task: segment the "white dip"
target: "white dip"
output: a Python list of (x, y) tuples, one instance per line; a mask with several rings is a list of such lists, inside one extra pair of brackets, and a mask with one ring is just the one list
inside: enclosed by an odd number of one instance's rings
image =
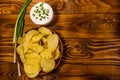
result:
[(36, 4), (31, 8), (30, 13), (30, 17), (33, 22), (38, 25), (46, 25), (50, 23), (52, 21), (53, 17), (53, 10), (50, 5), (49, 5), (46, 3), (40, 2)]

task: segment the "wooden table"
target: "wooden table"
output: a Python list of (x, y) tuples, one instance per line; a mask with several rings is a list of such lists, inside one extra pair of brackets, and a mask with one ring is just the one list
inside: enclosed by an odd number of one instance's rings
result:
[[(47, 3), (51, 5), (54, 10), (54, 18), (52, 22), (47, 26), (45, 27), (49, 27), (55, 30), (60, 36), (62, 40), (64, 48), (64, 53), (59, 67), (55, 70), (49, 74), (44, 76), (39, 76), (31, 80), (120, 80), (120, 0), (45, 0), (46, 2)], [(13, 56), (14, 44), (12, 43), (14, 30), (15, 23), (22, 6), (25, 1), (26, 0), (0, 0), (0, 80), (29, 80), (29, 79), (25, 74), (23, 70), (22, 72), (22, 76), (20, 77), (18, 76), (17, 69), (17, 65), (13, 63)], [(28, 31), (26, 30), (36, 27), (40, 27), (32, 23), (32, 22), (29, 16), (29, 12), (31, 7), (36, 3), (40, 1), (41, 0), (33, 0), (29, 6), (27, 8), (27, 12), (25, 16), (25, 24), (24, 31)]]

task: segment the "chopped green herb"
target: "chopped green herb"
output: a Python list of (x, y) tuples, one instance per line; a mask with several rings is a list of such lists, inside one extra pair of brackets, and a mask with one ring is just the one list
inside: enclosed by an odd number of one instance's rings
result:
[(38, 19), (38, 17), (35, 18)]
[(48, 14), (45, 15), (48, 16)]
[(43, 16), (44, 19), (47, 17)]
[(35, 10), (40, 11), (38, 9)]
[(38, 8), (38, 6), (35, 7)]
[(42, 7), (44, 3), (42, 3), (41, 2), (40, 7)]
[(40, 18), (40, 22), (42, 19), (43, 18)]
[(41, 15), (42, 14), (37, 15), (40, 17)]
[(44, 10), (44, 7), (42, 7), (41, 10)]
[(41, 13), (41, 11), (38, 11), (38, 13)]
[(45, 11), (43, 9), (43, 14), (45, 14)]
[(35, 17), (35, 16), (34, 12), (32, 15)]
[(38, 11), (40, 10), (36, 9), (36, 13), (40, 12)]

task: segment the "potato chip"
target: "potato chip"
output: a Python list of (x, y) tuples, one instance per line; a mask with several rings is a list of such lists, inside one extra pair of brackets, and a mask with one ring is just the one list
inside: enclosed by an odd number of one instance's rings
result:
[(30, 42), (26, 42), (26, 40), (23, 44), (24, 54), (26, 53), (29, 48), (29, 46), (32, 44)]
[(42, 69), (44, 72), (48, 72), (52, 71), (55, 67), (55, 61), (52, 59), (46, 59), (42, 58), (41, 61), (41, 65)]
[(39, 53), (43, 50), (43, 47), (41, 45), (37, 44), (31, 44), (29, 47), (31, 50), (36, 52)]
[(20, 58), (23, 63), (26, 61), (25, 56), (24, 55), (20, 55)]
[(48, 40), (44, 37), (42, 38), (42, 42), (45, 44), (47, 41)]
[(31, 64), (25, 63), (24, 64), (24, 69), (26, 73), (34, 73), (39, 72), (40, 68), (40, 65), (36, 63)]
[(54, 34), (50, 35), (47, 37), (48, 49), (50, 49), (50, 51), (55, 52), (53, 51), (57, 48), (59, 40), (59, 39), (57, 34)]
[(49, 35), (53, 33), (48, 29), (44, 27), (42, 27), (38, 29), (39, 32), (45, 35)]
[(39, 73), (39, 71), (35, 73), (26, 73), (26, 74), (29, 78), (33, 78), (37, 76)]
[(40, 40), (43, 36), (43, 34), (37, 34), (33, 36), (31, 42), (34, 43), (32, 42), (36, 42), (40, 41)]
[(26, 35), (25, 40), (23, 44), (24, 48), (24, 53), (26, 53), (28, 49), (31, 44), (31, 42), (30, 42), (32, 37), (36, 34), (39, 34), (39, 31), (35, 30), (30, 30), (30, 31), (26, 33)]
[(26, 58), (26, 59), (25, 63), (30, 64), (35, 64), (33, 63), (38, 64), (36, 63), (40, 64), (41, 58), (39, 55), (37, 58)]
[(32, 78), (37, 76), (39, 73), (41, 69), (40, 65), (38, 64), (40, 63), (24, 63), (24, 70), (28, 77)]
[(26, 33), (25, 41), (29, 42), (34, 35), (39, 34), (39, 31), (35, 30), (31, 30)]
[(54, 51), (53, 55), (53, 59), (56, 60), (60, 58), (60, 52), (59, 47)]
[(41, 57), (40, 55), (36, 56), (34, 53), (33, 55), (35, 55), (35, 57), (33, 57), (28, 54), (27, 55), (25, 54), (26, 61), (24, 62), (31, 64), (35, 63), (39, 63), (40, 65)]
[(17, 48), (17, 52), (20, 56), (21, 61), (24, 63), (25, 62), (25, 58), (23, 49), (23, 45), (19, 45)]
[(28, 49), (26, 53), (26, 54), (31, 53), (32, 53), (34, 52), (30, 49)]
[(40, 54), (41, 57), (46, 59), (50, 59), (54, 56), (52, 56), (52, 52), (48, 49), (44, 49)]
[(23, 45), (22, 44), (18, 46), (16, 50), (18, 51), (16, 52), (20, 55), (24, 53)]
[(27, 58), (31, 59), (36, 58), (40, 55), (39, 54), (34, 52), (32, 53), (27, 53), (25, 54), (25, 58), (26, 58), (29, 59)]

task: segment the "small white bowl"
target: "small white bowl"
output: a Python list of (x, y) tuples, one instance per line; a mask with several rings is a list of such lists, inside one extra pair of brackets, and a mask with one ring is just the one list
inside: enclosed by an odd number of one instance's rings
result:
[(53, 13), (54, 15), (52, 7), (48, 4), (43, 2), (40, 2), (36, 4), (31, 8), (30, 13), (30, 17), (33, 23), (37, 24), (38, 25), (46, 25), (48, 24), (52, 21), (53, 17)]

